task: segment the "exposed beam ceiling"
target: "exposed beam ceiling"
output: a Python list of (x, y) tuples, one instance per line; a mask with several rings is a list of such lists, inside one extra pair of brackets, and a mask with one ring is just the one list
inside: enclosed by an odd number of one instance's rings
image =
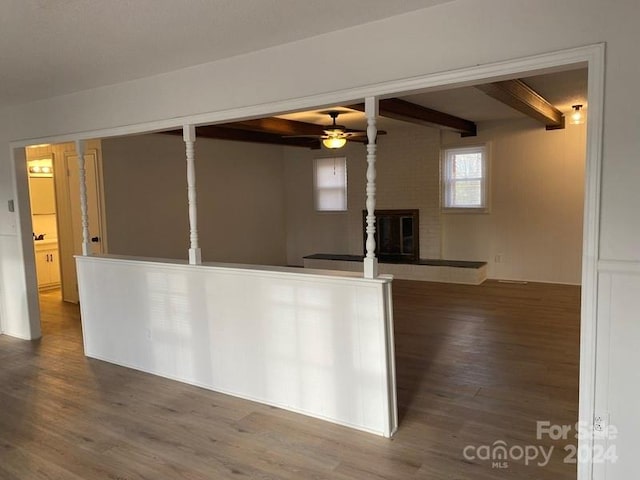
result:
[(483, 85), (477, 85), (476, 88), (493, 98), (538, 121), (544, 124), (547, 130), (560, 129), (564, 128), (565, 122), (563, 114), (540, 95), (520, 79), (501, 81)]
[[(283, 136), (285, 140), (289, 140), (288, 136), (293, 136), (312, 135), (321, 136), (325, 134), (326, 125), (322, 125), (294, 120), (285, 119), (276, 117), (267, 117), (267, 118), (247, 120), (217, 125), (221, 127), (243, 130), (254, 132), (265, 132), (276, 135)], [(362, 143), (366, 143), (366, 137), (350, 137), (348, 141)], [(360, 130), (345, 129), (346, 132), (357, 132)], [(378, 131), (378, 135), (385, 135), (386, 131)]]
[(311, 123), (272, 117), (258, 119), (247, 120), (218, 125), (218, 126), (249, 131), (265, 132), (282, 136), (303, 135), (323, 135), (325, 126)]
[[(280, 135), (262, 131), (254, 131), (232, 128), (226, 126), (214, 125), (196, 127), (196, 137), (248, 142), (281, 145), (303, 147), (313, 149), (320, 149), (320, 140), (312, 138), (284, 138)], [(182, 135), (182, 130), (173, 130), (160, 133), (175, 135)]]
[[(464, 137), (477, 135), (477, 129), (475, 123), (464, 119), (425, 107), (397, 98), (379, 100), (379, 114), (382, 116), (415, 124), (454, 131), (459, 133)], [(364, 104), (354, 104), (346, 107), (348, 108), (360, 111), (364, 111)]]
[[(325, 126), (316, 124), (273, 117), (249, 120), (229, 123), (196, 127), (197, 137), (225, 140), (270, 144), (317, 149), (321, 148), (320, 138), (309, 138), (304, 135), (319, 136), (324, 134)], [(348, 142), (367, 143), (366, 137), (350, 137)], [(175, 135), (182, 135), (182, 130), (173, 130), (160, 133)], [(386, 131), (379, 131), (378, 134), (385, 135)], [(352, 132), (357, 130), (346, 129), (347, 132)]]
[[(320, 148), (320, 140), (316, 138), (308, 138), (304, 136), (323, 136), (327, 125), (323, 125), (276, 117), (259, 118), (208, 126), (201, 126), (196, 129), (197, 136), (207, 138), (284, 145), (316, 149)], [(398, 98), (380, 100), (379, 115), (401, 121), (427, 126), (446, 129), (458, 132), (463, 136), (476, 136), (476, 126), (473, 122), (434, 110), (399, 99)], [(367, 137), (350, 137), (348, 142), (367, 143)], [(364, 104), (358, 104), (345, 107), (353, 110), (364, 111)], [(181, 130), (173, 130), (165, 133), (177, 135), (181, 135)], [(386, 134), (384, 130), (379, 130), (378, 135)], [(356, 132), (360, 130), (345, 129), (349, 132)]]

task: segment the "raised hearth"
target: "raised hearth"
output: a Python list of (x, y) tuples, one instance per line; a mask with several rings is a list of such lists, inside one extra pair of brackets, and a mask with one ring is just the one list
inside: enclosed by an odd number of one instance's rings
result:
[[(400, 259), (379, 259), (379, 274), (392, 274), (395, 278), (402, 279), (479, 285), (487, 279), (487, 262), (432, 259), (421, 259), (413, 260), (402, 258)], [(348, 271), (362, 271), (363, 256), (353, 255), (317, 253), (304, 257), (304, 267), (309, 268)]]

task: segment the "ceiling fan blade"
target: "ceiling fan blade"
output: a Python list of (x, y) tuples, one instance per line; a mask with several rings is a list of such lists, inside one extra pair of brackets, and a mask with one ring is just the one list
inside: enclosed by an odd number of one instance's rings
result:
[[(348, 131), (344, 133), (344, 136), (349, 137), (366, 137), (368, 132), (364, 131), (352, 130), (354, 131)], [(387, 132), (383, 130), (378, 130), (376, 135), (385, 135)]]
[(283, 135), (282, 138), (308, 138), (317, 139), (322, 138), (325, 136), (321, 135)]

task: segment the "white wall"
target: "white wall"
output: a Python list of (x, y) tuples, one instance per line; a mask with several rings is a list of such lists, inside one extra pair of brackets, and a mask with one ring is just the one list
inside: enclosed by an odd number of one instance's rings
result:
[(596, 401), (598, 412), (611, 412), (610, 423), (619, 430), (618, 438), (600, 442), (605, 450), (610, 448), (619, 457), (615, 464), (602, 463), (596, 466), (596, 479), (602, 478), (620, 480), (634, 479), (639, 478), (640, 470), (637, 463), (638, 447), (638, 432), (640, 432), (640, 416), (638, 412), (638, 394), (640, 383), (640, 369), (638, 369), (638, 340), (640, 336), (640, 325), (638, 314), (640, 310), (640, 267), (622, 262), (602, 262), (599, 277), (599, 316), (598, 355), (604, 357), (609, 365), (608, 369), (604, 360), (599, 361), (602, 367), (597, 372), (597, 385), (610, 384), (610, 389), (598, 389), (596, 393)]
[[(363, 254), (363, 239), (362, 212), (365, 208), (366, 167), (366, 148), (362, 144), (348, 143), (346, 147), (334, 153), (326, 149), (313, 151), (291, 148), (285, 148), (285, 169), (287, 220), (287, 258), (290, 265), (302, 265), (303, 256), (315, 253)], [(386, 129), (389, 134), (379, 137), (376, 166), (377, 176), (376, 209), (403, 209), (418, 208), (420, 212), (420, 250), (422, 258), (440, 258), (440, 254), (439, 185), (439, 133), (436, 129), (408, 125), (394, 130)], [(313, 158), (333, 156), (347, 156), (348, 212), (344, 213), (315, 212), (313, 198)]]
[[(6, 200), (17, 197), (8, 141), (135, 125), (144, 122), (162, 121), (164, 126), (181, 124), (180, 116), (214, 111), (222, 119), (225, 110), (350, 89), (394, 80), (498, 62), (606, 41), (606, 67), (600, 243), (600, 257), (621, 266), (612, 274), (620, 281), (612, 283), (613, 293), (632, 284), (623, 272), (640, 264), (640, 215), (636, 214), (640, 198), (637, 180), (640, 176), (640, 99), (634, 92), (640, 81), (640, 62), (635, 61), (640, 37), (636, 24), (640, 14), (640, 3), (635, 0), (601, 0), (484, 0), (459, 0), (439, 6), (233, 58), (156, 76), (0, 110), (0, 247), (4, 309), (3, 330), (10, 333), (30, 332), (29, 320), (37, 311), (26, 290), (35, 288), (33, 263), (17, 234), (18, 214), (7, 212)], [(598, 354), (599, 371), (616, 371), (619, 375), (610, 380), (599, 378), (597, 386), (598, 399), (609, 398), (611, 421), (620, 425), (636, 425), (640, 415), (636, 407), (640, 395), (640, 384), (627, 382), (640, 360), (638, 333), (611, 319), (614, 313), (603, 311), (598, 315), (598, 331), (611, 324), (612, 334), (605, 342), (619, 353), (612, 360)], [(632, 456), (626, 456), (611, 467), (607, 479), (637, 478), (639, 467)], [(640, 444), (636, 431), (624, 430), (616, 441), (628, 452), (638, 451)], [(627, 316), (640, 309), (637, 299), (624, 309)], [(349, 100), (346, 92), (335, 97), (336, 104)], [(340, 45), (340, 56), (326, 45)], [(600, 400), (596, 408), (605, 408)], [(32, 232), (22, 229), (23, 236)], [(312, 106), (310, 101), (301, 107)]]
[[(277, 265), (285, 265), (285, 237), (282, 147), (201, 138), (196, 141), (196, 166), (199, 240), (204, 260)], [(188, 258), (189, 232), (186, 181), (185, 147), (181, 136), (153, 134), (105, 139), (102, 144), (109, 253), (116, 254), (172, 258)]]
[(457, 135), (448, 133), (443, 134), (443, 147), (459, 146), (490, 142), (490, 212), (486, 214), (464, 214), (454, 213), (442, 215), (443, 259), (488, 261), (488, 278), (581, 284), (583, 202), (584, 198), (585, 127), (569, 125), (563, 130), (548, 131), (529, 119), (509, 122), (487, 122), (479, 125), (479, 135), (474, 138), (461, 138)]

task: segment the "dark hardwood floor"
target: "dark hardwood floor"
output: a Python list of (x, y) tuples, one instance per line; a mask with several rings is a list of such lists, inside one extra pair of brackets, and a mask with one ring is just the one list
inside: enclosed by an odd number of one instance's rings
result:
[[(214, 479), (237, 478), (276, 479), (576, 479), (575, 465), (563, 463), (567, 441), (536, 440), (536, 420), (547, 420), (555, 424), (574, 424), (577, 418), (579, 331), (579, 287), (537, 284), (517, 285), (489, 281), (479, 287), (398, 280), (393, 284), (400, 428), (392, 441), (267, 406), (250, 402), (83, 357), (78, 308), (61, 302), (58, 291), (41, 295), (44, 337), (31, 343), (0, 335), (0, 479)], [(507, 468), (492, 468), (491, 460), (464, 459), (465, 446), (492, 446), (501, 439), (510, 446), (555, 447), (549, 463), (545, 468), (509, 458)]]

